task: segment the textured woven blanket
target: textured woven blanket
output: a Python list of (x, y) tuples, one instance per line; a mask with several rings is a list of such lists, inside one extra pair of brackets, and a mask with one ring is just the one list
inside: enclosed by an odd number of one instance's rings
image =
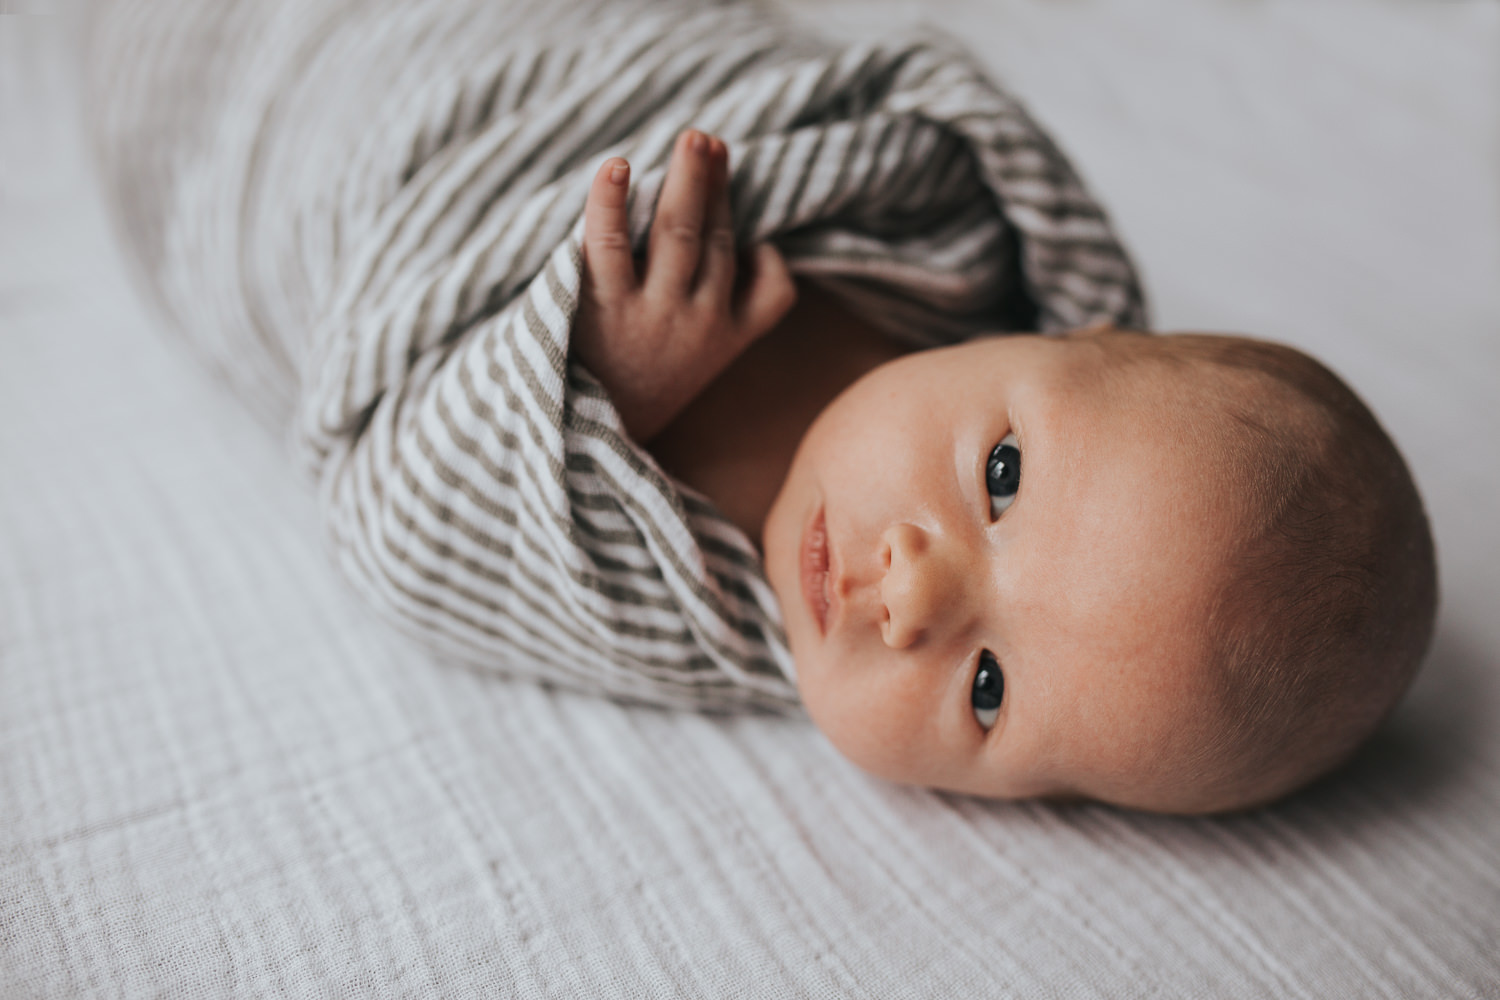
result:
[(1102, 320), (1141, 325), (1143, 308), (1132, 271), (1101, 213), (1046, 135), (952, 43), (936, 38), (843, 48), (800, 37), (756, 5), (626, 1), (499, 4), (474, 0), (369, 4), (324, 0), (240, 3), (153, 2), (109, 4), (94, 21), (90, 58), (93, 128), (115, 205), (144, 276), (177, 327), (267, 419), (289, 429), (318, 486), (337, 562), (372, 604), (443, 657), (629, 699), (708, 708), (793, 703), (792, 666), (755, 546), (705, 500), (671, 479), (628, 436), (600, 383), (569, 357), (569, 334), (580, 287), (581, 212), (592, 170), (609, 154), (635, 164), (631, 231), (643, 248), (673, 137), (688, 125), (721, 135), (730, 144), (736, 232), (742, 242), (775, 239), (796, 273), (820, 282), (898, 337), (927, 346), (999, 329), (1063, 329)]

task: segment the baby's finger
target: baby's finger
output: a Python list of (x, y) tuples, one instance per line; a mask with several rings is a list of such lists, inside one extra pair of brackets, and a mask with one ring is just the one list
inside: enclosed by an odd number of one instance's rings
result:
[(646, 281), (648, 285), (672, 295), (685, 295), (692, 284), (701, 257), (710, 181), (709, 138), (699, 131), (688, 130), (679, 137), (658, 202), (655, 219), (651, 231)]
[(637, 278), (631, 247), (626, 208), (628, 191), (629, 165), (623, 158), (613, 157), (602, 165), (593, 181), (585, 207), (584, 250), (585, 265), (595, 294), (603, 301), (617, 299), (636, 290)]
[(710, 145), (711, 181), (706, 241), (697, 285), (696, 294), (711, 305), (716, 311), (727, 310), (733, 293), (736, 265), (736, 252), (729, 195), (728, 152), (723, 142), (715, 137)]
[(756, 245), (748, 274), (749, 279), (740, 299), (736, 313), (739, 328), (747, 341), (756, 339), (774, 327), (795, 304), (798, 294), (795, 282), (782, 255), (769, 242)]

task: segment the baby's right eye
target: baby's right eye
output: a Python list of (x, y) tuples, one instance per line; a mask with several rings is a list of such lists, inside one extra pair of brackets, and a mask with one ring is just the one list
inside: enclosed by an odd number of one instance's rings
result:
[(1017, 438), (1013, 434), (1008, 434), (991, 451), (986, 464), (986, 487), (991, 500), (991, 516), (996, 519), (1011, 505), (1018, 491), (1021, 465)]
[(981, 727), (987, 731), (995, 725), (1004, 695), (1004, 678), (996, 657), (988, 649), (981, 652), (971, 692), (971, 703), (975, 717)]

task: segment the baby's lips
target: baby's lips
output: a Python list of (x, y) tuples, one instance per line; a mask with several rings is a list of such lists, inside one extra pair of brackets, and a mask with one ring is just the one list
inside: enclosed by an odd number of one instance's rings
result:
[(821, 506), (805, 527), (799, 546), (799, 578), (804, 601), (822, 636), (827, 634), (831, 608), (829, 592), (830, 566), (825, 511)]

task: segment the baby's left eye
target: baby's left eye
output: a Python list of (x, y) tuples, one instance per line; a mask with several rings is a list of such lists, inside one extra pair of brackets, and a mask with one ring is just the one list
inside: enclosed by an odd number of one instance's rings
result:
[(986, 464), (986, 488), (991, 500), (991, 516), (996, 519), (1011, 505), (1018, 491), (1021, 465), (1021, 458), (1016, 437), (1013, 433), (1008, 435), (991, 451)]
[(976, 720), (983, 729), (988, 731), (995, 725), (1004, 696), (1004, 678), (997, 659), (990, 651), (985, 650), (980, 653), (979, 663), (972, 686), (971, 703)]

